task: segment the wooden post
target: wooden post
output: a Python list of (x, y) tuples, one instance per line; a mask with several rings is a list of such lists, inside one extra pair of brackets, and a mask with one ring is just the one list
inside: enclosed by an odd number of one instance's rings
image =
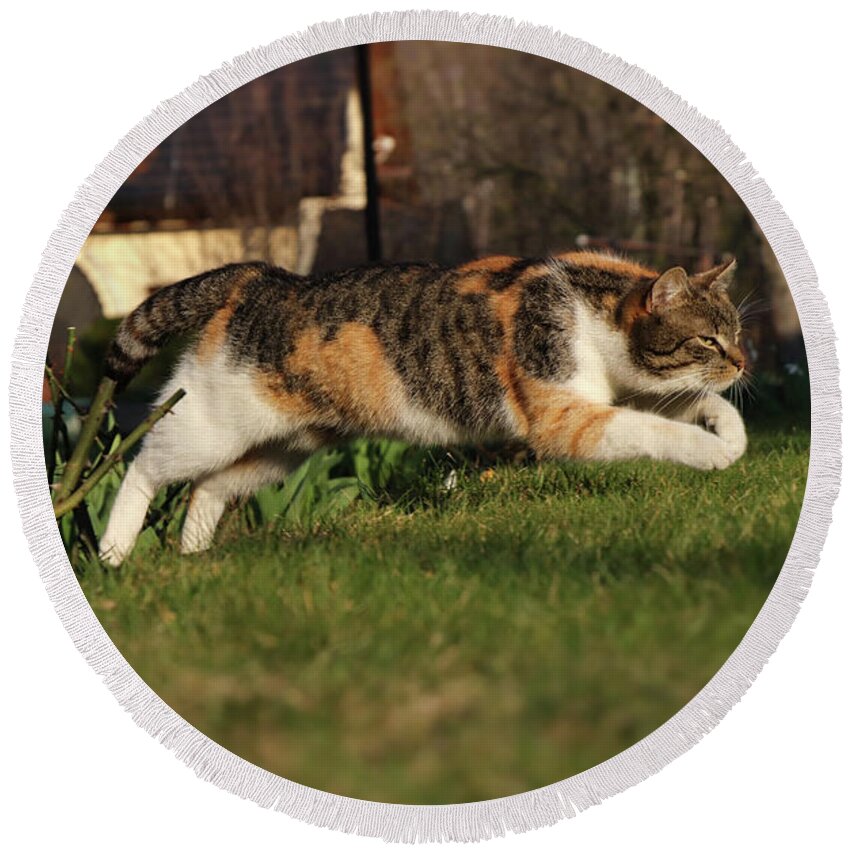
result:
[(382, 255), (379, 203), (379, 191), (375, 161), (374, 148), (373, 108), (371, 90), (371, 80), (369, 54), (369, 44), (355, 47), (356, 54), (358, 90), (363, 120), (363, 134), (364, 166), (367, 200), (365, 213), (366, 225), (367, 254), (370, 261), (374, 262), (381, 261)]

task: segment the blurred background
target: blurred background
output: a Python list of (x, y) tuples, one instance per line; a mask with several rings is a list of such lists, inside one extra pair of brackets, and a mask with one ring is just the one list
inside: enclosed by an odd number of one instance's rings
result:
[[(110, 201), (80, 254), (59, 307), (48, 357), (60, 363), (68, 325), (81, 331), (75, 390), (85, 396), (97, 379), (103, 350), (117, 322), (156, 288), (227, 262), (262, 259), (305, 274), (378, 260), (428, 259), (450, 264), (492, 253), (531, 255), (587, 247), (622, 251), (660, 268), (678, 264), (698, 272), (734, 254), (740, 269), (733, 297), (747, 303), (747, 346), (766, 405), (803, 404), (808, 391), (788, 390), (794, 376), (805, 378), (805, 354), (794, 304), (773, 253), (744, 204), (717, 171), (693, 146), (651, 111), (605, 83), (558, 63), (505, 49), (438, 42), (412, 41), (374, 44), (327, 53), (286, 66), (234, 91), (189, 121), (150, 153)], [(168, 364), (167, 356), (144, 373), (135, 387), (136, 395), (148, 395)]]

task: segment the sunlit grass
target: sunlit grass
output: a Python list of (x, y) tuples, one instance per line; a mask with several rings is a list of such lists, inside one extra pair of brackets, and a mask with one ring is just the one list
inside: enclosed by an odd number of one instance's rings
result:
[(728, 470), (711, 474), (655, 463), (510, 465), (462, 467), (450, 493), (443, 486), (446, 467), (417, 455), (420, 477), (393, 483), (389, 474), (369, 483), (370, 497), (344, 501), (330, 514), (267, 522), (268, 516), (236, 512), (224, 523), (214, 550), (182, 558), (171, 544), (140, 549), (117, 573), (89, 563), (79, 580), (118, 649), (157, 693), (196, 727), (237, 754), (298, 782), (354, 797), (404, 803), (458, 803), (520, 792), (562, 779), (617, 753), (663, 723), (703, 686), (737, 645), (767, 596), (791, 542), (803, 495), (808, 458), (806, 431), (757, 431), (743, 460)]

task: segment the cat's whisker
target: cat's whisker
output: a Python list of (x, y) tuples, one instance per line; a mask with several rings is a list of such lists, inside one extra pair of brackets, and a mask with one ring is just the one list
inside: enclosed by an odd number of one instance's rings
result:
[(762, 306), (748, 306), (745, 310), (740, 312), (739, 315), (742, 321), (747, 321), (754, 317), (770, 313), (772, 309), (771, 305), (766, 304)]
[(672, 405), (688, 394), (691, 390), (686, 387), (675, 392), (669, 396), (663, 397), (650, 409), (650, 412), (658, 414), (666, 410)]
[(736, 308), (739, 312), (744, 309), (744, 308), (754, 295), (756, 291), (756, 287), (754, 286), (749, 289), (735, 305)]
[(770, 304), (768, 300), (764, 298), (754, 298), (752, 297), (755, 292), (754, 288), (735, 306), (740, 316), (750, 315), (755, 311), (763, 311), (770, 308)]
[(745, 372), (740, 381), (739, 391), (743, 394), (746, 393), (748, 399), (752, 402), (754, 402), (757, 396), (758, 388), (751, 375)]
[(616, 402), (619, 405), (638, 397), (646, 395), (645, 391), (639, 390), (634, 392), (624, 395), (617, 397)]
[(742, 407), (742, 400), (740, 387), (737, 383), (732, 385), (731, 389), (732, 391), (732, 397), (733, 403), (736, 408), (740, 410)]

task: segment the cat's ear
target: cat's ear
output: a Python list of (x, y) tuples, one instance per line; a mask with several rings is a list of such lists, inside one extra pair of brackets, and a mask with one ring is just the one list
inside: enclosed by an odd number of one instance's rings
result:
[(691, 280), (696, 285), (710, 288), (714, 290), (722, 291), (726, 291), (731, 283), (733, 282), (736, 268), (736, 260), (733, 258), (727, 262), (701, 273), (692, 276)]
[(682, 301), (689, 291), (689, 280), (686, 271), (680, 267), (674, 267), (663, 273), (653, 284), (646, 298), (646, 308), (648, 313), (658, 313), (675, 306)]

